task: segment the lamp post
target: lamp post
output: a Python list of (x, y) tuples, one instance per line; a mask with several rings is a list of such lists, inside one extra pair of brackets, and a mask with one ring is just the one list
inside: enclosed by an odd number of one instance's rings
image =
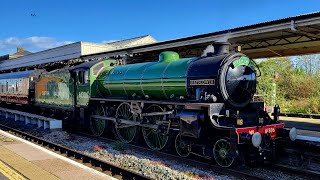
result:
[(273, 103), (271, 104), (276, 105), (277, 101), (276, 97), (277, 99), (277, 93), (276, 95), (277, 90), (276, 81), (278, 77), (278, 73), (275, 71), (274, 70), (273, 82), (272, 86), (273, 84), (272, 102)]

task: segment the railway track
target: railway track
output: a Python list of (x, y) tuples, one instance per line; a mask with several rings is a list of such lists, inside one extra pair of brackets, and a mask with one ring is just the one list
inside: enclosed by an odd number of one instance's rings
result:
[[(191, 164), (200, 168), (210, 171), (212, 171), (220, 175), (227, 175), (242, 179), (247, 179), (249, 180), (253, 179), (258, 180), (263, 180), (266, 178), (262, 178), (242, 171), (241, 170), (228, 168), (223, 168), (217, 165), (212, 165), (212, 163), (207, 159), (203, 158), (204, 161), (200, 161), (188, 158), (184, 158), (173, 154), (167, 153), (161, 151), (157, 151), (144, 147), (139, 146), (132, 144), (128, 144), (129, 148), (142, 152), (146, 152), (150, 154), (155, 155), (159, 157), (164, 157), (169, 160), (173, 160), (179, 163), (184, 164)], [(96, 137), (92, 135), (84, 133), (74, 132), (70, 132), (76, 135), (84, 136), (90, 138), (108, 143), (114, 143), (117, 141), (115, 140), (103, 137)]]
[(71, 159), (81, 163), (91, 168), (95, 169), (104, 173), (110, 176), (112, 176), (118, 179), (140, 179), (138, 180), (151, 179), (147, 177), (127, 169), (122, 168), (101, 160), (84, 154), (76, 151), (67, 147), (47, 141), (41, 138), (35, 136), (16, 129), (10, 127), (2, 124), (0, 124), (0, 129), (7, 131), (19, 137), (39, 145), (47, 149), (49, 149), (55, 152), (65, 156)]
[[(24, 139), (32, 142), (52, 151), (63, 155), (71, 159), (81, 163), (87, 166), (95, 169), (119, 179), (151, 179), (149, 178), (129, 170), (123, 168), (117, 167), (109, 163), (93, 157), (86, 155), (64, 146), (54, 143), (50, 142), (38, 137), (16, 129), (6, 125), (0, 124), (0, 129), (7, 131), (15, 135)], [(135, 145), (129, 144), (130, 148), (133, 148), (137, 150), (142, 151), (148, 152), (156, 155), (160, 157), (166, 157), (167, 159), (174, 160), (180, 163), (186, 163), (196, 165), (197, 167), (209, 170), (221, 175), (226, 175), (235, 177), (240, 179), (244, 179), (253, 180), (253, 179), (260, 180), (266, 179), (244, 172), (240, 170), (223, 168), (216, 165), (211, 165), (208, 163), (185, 158), (162, 152), (149, 149)], [(111, 139), (100, 137), (96, 137), (88, 134), (82, 133), (74, 133), (72, 134), (84, 136), (106, 142), (111, 143), (117, 142)]]
[(309, 170), (307, 170), (290, 166), (283, 164), (278, 163), (274, 164), (269, 164), (269, 167), (266, 168), (276, 169), (280, 170), (284, 172), (297, 174), (298, 175), (302, 175), (308, 177), (308, 179), (315, 179), (315, 180), (319, 179), (320, 175), (320, 172)]
[[(0, 128), (8, 131), (14, 134), (32, 142), (40, 145), (46, 148), (59, 153), (74, 160), (82, 163), (87, 166), (103, 172), (109, 175), (111, 175), (117, 178), (128, 179), (147, 179), (149, 178), (129, 170), (123, 168), (117, 167), (109, 163), (93, 157), (86, 155), (64, 146), (47, 141), (36, 136), (11, 127), (7, 125), (0, 124)], [(208, 159), (202, 161), (186, 158), (182, 158), (179, 156), (159, 151), (155, 151), (148, 148), (143, 147), (131, 144), (128, 144), (129, 147), (137, 150), (138, 151), (148, 152), (159, 157), (166, 157), (166, 159), (173, 160), (185, 164), (191, 164), (198, 167), (215, 172), (215, 173), (223, 175), (227, 175), (235, 177), (242, 179), (268, 179), (251, 173), (244, 170), (240, 168), (222, 168), (216, 165), (212, 165)], [(291, 174), (304, 175), (311, 179), (317, 179), (320, 177), (320, 173), (312, 171), (308, 171), (297, 168), (293, 168), (282, 164), (272, 164), (266, 168), (273, 169), (281, 169), (281, 170)], [(112, 143), (116, 142), (115, 140), (103, 137), (96, 137), (89, 134), (76, 132), (70, 132), (77, 135), (83, 136), (101, 141), (108, 143)]]
[[(138, 151), (142, 152), (147, 152), (151, 154), (155, 155), (159, 157), (165, 157), (169, 160), (173, 160), (183, 164), (191, 164), (204, 169), (210, 170), (218, 174), (233, 176), (242, 179), (257, 179), (259, 180), (268, 179), (246, 171), (241, 168), (223, 168), (217, 165), (212, 164), (210, 160), (203, 158), (202, 157), (202, 161), (197, 160), (188, 158), (184, 158), (173, 154), (160, 151), (156, 151), (148, 148), (139, 146), (132, 144), (128, 144), (129, 147)], [(279, 163), (269, 163), (265, 168), (271, 171), (276, 170), (280, 170), (289, 174), (295, 174), (295, 175), (308, 177), (308, 179), (319, 179), (320, 175), (320, 172), (309, 170), (302, 169), (297, 167), (294, 167)], [(96, 137), (90, 134), (75, 132), (70, 132), (73, 134), (83, 136), (108, 143), (113, 143), (117, 141), (115, 140), (103, 137)]]

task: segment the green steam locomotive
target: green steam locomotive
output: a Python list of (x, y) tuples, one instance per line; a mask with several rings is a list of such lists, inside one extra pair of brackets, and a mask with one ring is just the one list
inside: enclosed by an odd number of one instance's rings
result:
[[(176, 52), (167, 51), (161, 53), (157, 62), (122, 65), (117, 60), (109, 59), (88, 62), (72, 67), (68, 67), (49, 72), (38, 70), (5, 74), (0, 75), (1, 101), (25, 104), (48, 116), (55, 116), (63, 120), (64, 127), (76, 127), (89, 128), (94, 135), (99, 136), (113, 132), (118, 139), (126, 143), (136, 142), (141, 143), (142, 136), (147, 146), (155, 150), (160, 150), (173, 144), (178, 154), (186, 158), (192, 152), (206, 157), (213, 158), (220, 166), (229, 167), (237, 159), (252, 161), (252, 154), (256, 154), (254, 160), (275, 158), (276, 141), (290, 139), (295, 141), (296, 133), (295, 127), (289, 131), (284, 129), (284, 124), (276, 122), (278, 109), (276, 108), (274, 121), (264, 110), (264, 102), (252, 102), (256, 89), (257, 67), (254, 61), (242, 53), (229, 53), (229, 46), (225, 43), (216, 43), (214, 52), (202, 57), (181, 59)], [(22, 87), (29, 88), (22, 94), (18, 94)], [(21, 100), (11, 100), (17, 95), (21, 96)]]

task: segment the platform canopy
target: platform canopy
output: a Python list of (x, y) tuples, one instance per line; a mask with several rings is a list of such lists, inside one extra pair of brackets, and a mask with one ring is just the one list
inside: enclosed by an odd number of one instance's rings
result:
[(280, 56), (305, 55), (305, 54), (320, 53), (320, 12), (314, 12), (316, 13), (305, 14), (251, 25), (204, 34), (177, 39), (160, 42), (131, 48), (127, 48), (95, 54), (83, 56), (82, 58), (91, 59), (109, 57), (123, 55), (127, 55), (132, 62), (138, 62), (143, 61), (149, 58), (152, 60), (162, 51), (169, 50), (177, 51), (180, 55), (182, 57), (200, 56), (206, 47), (216, 41), (227, 41), (231, 43), (232, 47), (231, 49), (239, 49), (236, 47), (240, 46), (242, 52), (253, 58), (262, 58)]
[(44, 68), (48, 66), (54, 66), (54, 68), (60, 68), (67, 65), (71, 65), (75, 63), (84, 62), (80, 57), (91, 54), (95, 54), (100, 52), (104, 52), (113, 50), (120, 49), (157, 42), (151, 35), (146, 35), (133, 38), (122, 40), (104, 43), (96, 44), (98, 43), (81, 42), (77, 42), (62, 46), (34, 53), (29, 53), (25, 55), (21, 56), (15, 55), (15, 58), (6, 58), (10, 55), (5, 55), (5, 60), (0, 58), (0, 72), (21, 71), (37, 68)]

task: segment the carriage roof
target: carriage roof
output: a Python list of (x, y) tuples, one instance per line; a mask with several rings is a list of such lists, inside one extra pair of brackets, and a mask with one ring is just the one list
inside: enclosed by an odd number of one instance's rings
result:
[(0, 74), (0, 79), (11, 79), (18, 78), (29, 77), (35, 74), (36, 71), (37, 73), (37, 70), (30, 70), (28, 71), (14, 72), (2, 74)]

